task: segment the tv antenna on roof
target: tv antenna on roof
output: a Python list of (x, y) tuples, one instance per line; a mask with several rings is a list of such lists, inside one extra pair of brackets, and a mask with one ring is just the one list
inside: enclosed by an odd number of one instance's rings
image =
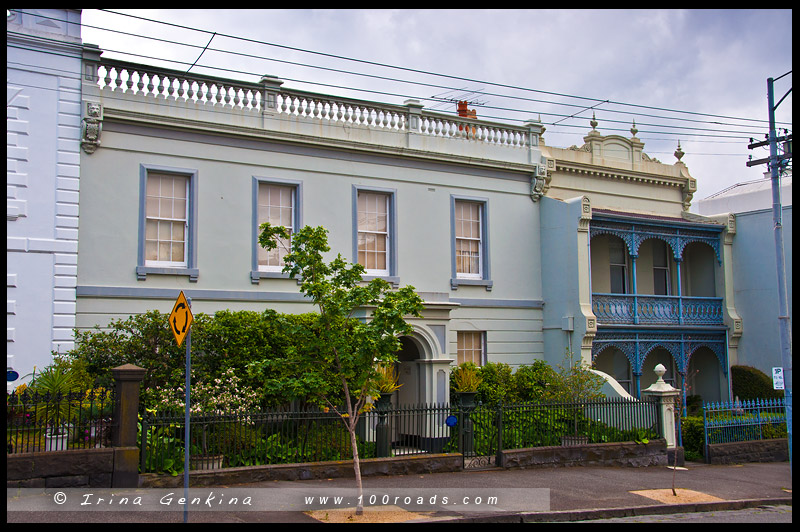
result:
[(461, 89), (454, 89), (432, 96), (431, 99), (440, 102), (430, 107), (431, 111), (437, 107), (449, 104), (457, 104), (464, 101), (469, 105), (482, 106), (487, 104), (489, 102), (476, 99), (468, 100), (470, 96), (482, 94), (483, 87), (476, 90), (469, 90), (465, 87)]

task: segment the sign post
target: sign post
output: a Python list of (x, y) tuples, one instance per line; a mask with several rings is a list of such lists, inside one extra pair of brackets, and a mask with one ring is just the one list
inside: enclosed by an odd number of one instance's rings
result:
[(186, 298), (182, 290), (181, 291), (169, 316), (169, 324), (179, 347), (186, 338), (185, 373), (185, 422), (184, 485), (184, 522), (188, 522), (188, 502), (190, 442), (190, 411), (191, 343), (191, 325), (193, 321), (193, 316), (191, 310), (191, 300)]

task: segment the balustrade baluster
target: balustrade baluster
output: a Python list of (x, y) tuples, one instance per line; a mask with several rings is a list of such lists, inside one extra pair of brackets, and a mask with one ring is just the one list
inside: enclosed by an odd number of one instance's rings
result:
[(165, 96), (169, 99), (173, 99), (175, 91), (174, 86), (175, 79), (170, 77), (167, 77), (167, 95)]
[(121, 70), (117, 68), (114, 68), (114, 73), (112, 78), (109, 78), (109, 80), (112, 84), (112, 91), (122, 91), (121, 80)]

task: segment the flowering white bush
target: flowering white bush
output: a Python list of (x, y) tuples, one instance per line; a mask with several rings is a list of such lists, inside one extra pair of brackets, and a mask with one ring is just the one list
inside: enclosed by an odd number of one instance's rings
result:
[[(192, 379), (194, 383), (190, 389), (191, 414), (241, 414), (253, 411), (258, 406), (258, 394), (251, 388), (241, 384), (241, 380), (235, 373), (233, 369), (229, 369), (221, 377), (208, 382), (196, 382), (192, 370)], [(146, 391), (150, 399), (149, 404), (153, 405), (155, 411), (170, 411), (183, 410), (185, 406), (185, 398), (184, 385), (173, 388), (167, 388), (157, 387), (150, 392)]]

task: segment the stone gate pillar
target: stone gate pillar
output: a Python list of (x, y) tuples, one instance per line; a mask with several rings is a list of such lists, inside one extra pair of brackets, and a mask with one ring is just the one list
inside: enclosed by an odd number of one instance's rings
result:
[(115, 384), (114, 428), (112, 436), (112, 445), (114, 449), (114, 464), (112, 482), (112, 487), (138, 487), (139, 447), (138, 449), (137, 428), (140, 384), (147, 371), (130, 363), (111, 369)]
[[(663, 380), (663, 376), (666, 372), (666, 368), (661, 364), (659, 364), (653, 369), (658, 378), (656, 382), (649, 387), (641, 392), (644, 397), (650, 396), (656, 398), (658, 402), (658, 411), (659, 421), (662, 428), (662, 436), (666, 439), (668, 456), (670, 464), (675, 464), (676, 458), (679, 454), (677, 442), (678, 442), (678, 435), (676, 429), (675, 419), (676, 407), (681, 391), (673, 387)], [(677, 461), (679, 464), (683, 460), (678, 457)]]

